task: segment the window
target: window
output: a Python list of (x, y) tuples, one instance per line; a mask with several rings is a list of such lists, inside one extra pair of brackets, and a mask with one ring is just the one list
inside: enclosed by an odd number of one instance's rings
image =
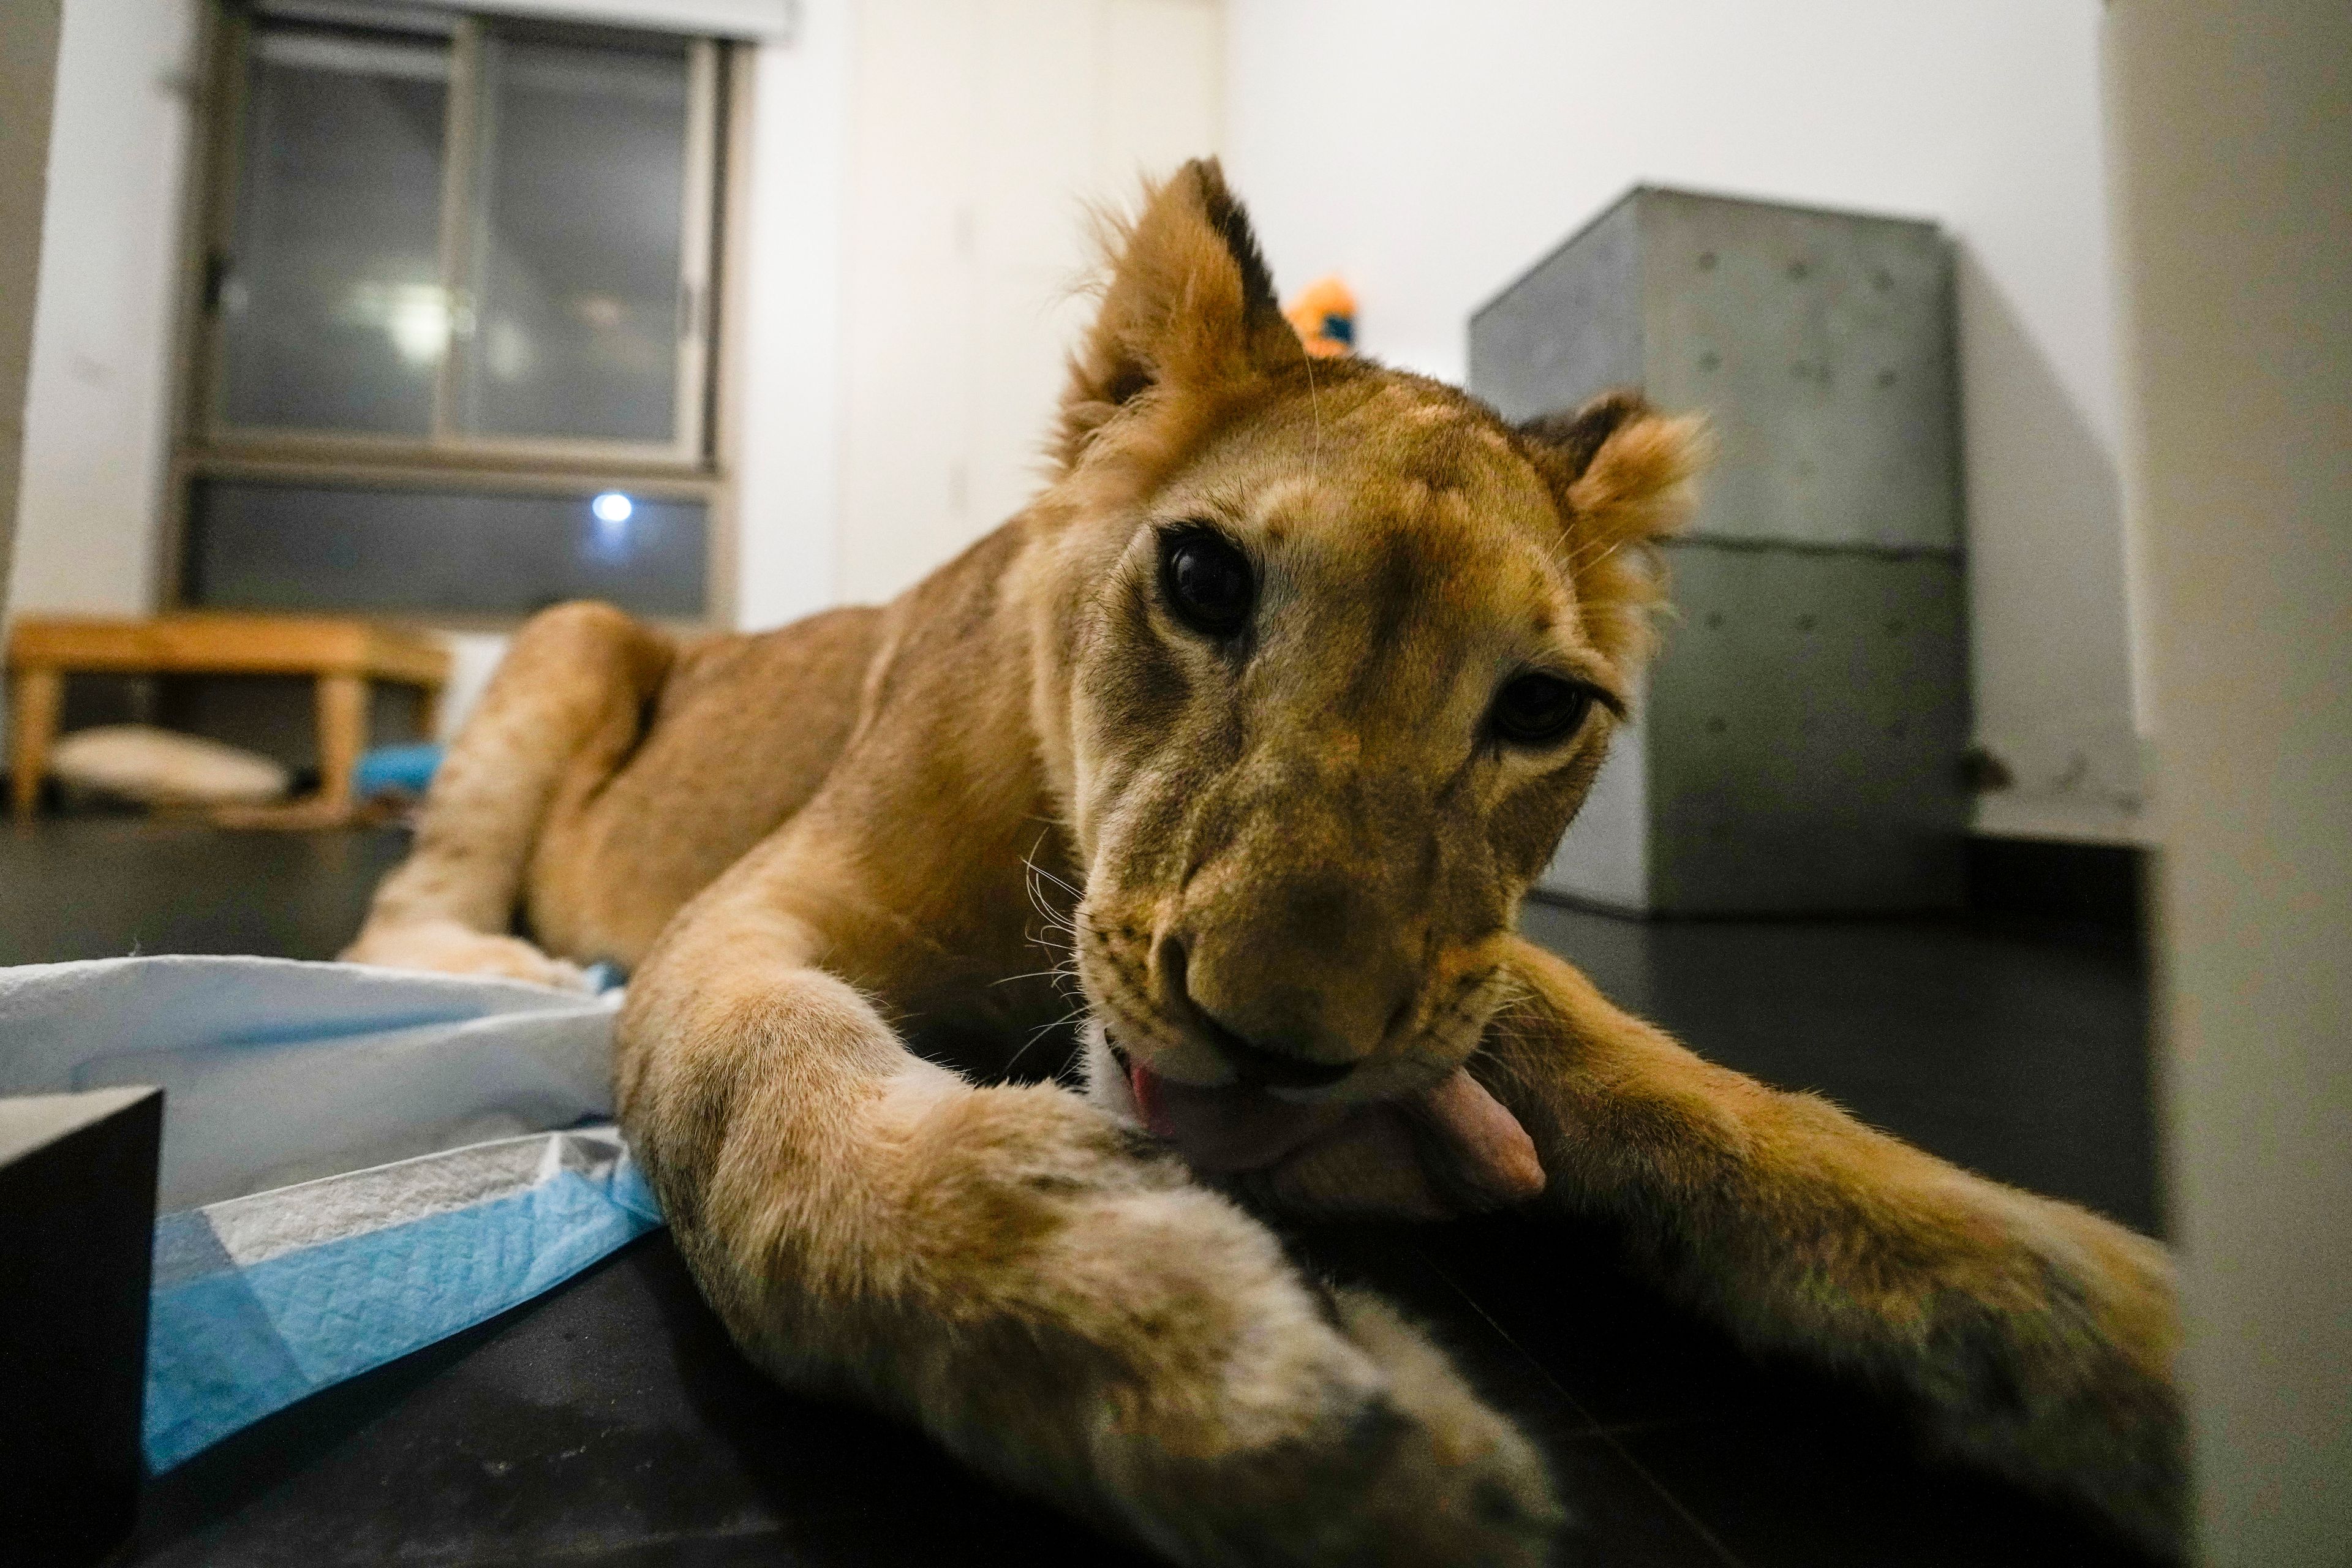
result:
[(592, 593), (646, 614), (698, 618), (708, 607), (710, 521), (725, 500), (709, 438), (714, 258), (723, 108), (721, 46), (707, 40), (331, 0), (252, 0), (225, 8), (199, 329), (177, 489), (179, 597), (187, 605), (511, 616), (563, 596)]

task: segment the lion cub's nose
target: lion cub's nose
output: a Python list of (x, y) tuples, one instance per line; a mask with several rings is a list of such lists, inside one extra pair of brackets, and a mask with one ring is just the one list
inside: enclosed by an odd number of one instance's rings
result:
[(1391, 994), (1398, 988), (1354, 966), (1324, 968), (1293, 944), (1273, 943), (1274, 952), (1260, 952), (1265, 943), (1229, 944), (1196, 936), (1189, 940), (1172, 935), (1163, 938), (1158, 955), (1165, 993), (1245, 1081), (1270, 1087), (1315, 1087), (1337, 1082), (1376, 1047), (1401, 1009)]

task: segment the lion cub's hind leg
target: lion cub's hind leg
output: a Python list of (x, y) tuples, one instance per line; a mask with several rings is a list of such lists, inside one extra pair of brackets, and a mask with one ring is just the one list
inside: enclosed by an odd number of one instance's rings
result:
[(637, 741), (646, 704), (659, 689), (676, 654), (671, 639), (609, 605), (583, 601), (545, 610), (524, 626), (434, 777), (410, 857), (380, 885), (360, 935), (341, 956), (346, 962), (452, 973), (498, 975), (584, 990), (583, 970), (511, 934), (531, 853), (560, 798), (577, 799), (621, 765)]

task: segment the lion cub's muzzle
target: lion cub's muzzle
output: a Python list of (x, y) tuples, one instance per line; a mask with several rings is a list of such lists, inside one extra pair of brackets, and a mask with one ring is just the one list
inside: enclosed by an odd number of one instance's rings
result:
[[(1181, 937), (1162, 937), (1153, 961), (1164, 998), (1192, 1033), (1202, 1037), (1231, 1068), (1238, 1083), (1259, 1088), (1317, 1088), (1333, 1084), (1347, 1077), (1355, 1068), (1355, 1056), (1337, 1060), (1318, 1059), (1312, 1034), (1293, 1026), (1267, 1030), (1265, 1045), (1239, 1033), (1193, 994), (1190, 948)], [(1298, 998), (1286, 998), (1279, 1010), (1290, 1017), (1312, 1013), (1311, 1000), (1302, 1006)], [(1270, 1007), (1228, 1008), (1263, 1025)]]
[(1158, 998), (1178, 1022), (1213, 1048), (1244, 1082), (1271, 1088), (1314, 1088), (1337, 1083), (1413, 1024), (1421, 977), (1402, 942), (1365, 934), (1371, 922), (1352, 911), (1346, 896), (1310, 890), (1284, 900), (1300, 919), (1234, 918), (1227, 910), (1180, 921), (1160, 936), (1150, 960)]
[(1519, 1194), (1532, 1160), (1489, 1159), (1492, 1149), (1525, 1143), (1525, 1134), (1459, 1065), (1486, 1010), (1479, 1002), (1495, 973), (1492, 963), (1439, 963), (1440, 973), (1424, 975), (1402, 942), (1361, 940), (1370, 924), (1340, 902), (1309, 891), (1327, 924), (1279, 921), (1274, 930), (1196, 903), (1152, 926), (1081, 911), (1091, 974), (1102, 982), (1089, 1068), (1094, 1092), (1109, 1109), (1132, 1115), (1203, 1173), (1284, 1171), (1294, 1186), (1330, 1178), (1353, 1190), (1371, 1167), (1403, 1163), (1408, 1186), (1426, 1179), (1445, 1192)]

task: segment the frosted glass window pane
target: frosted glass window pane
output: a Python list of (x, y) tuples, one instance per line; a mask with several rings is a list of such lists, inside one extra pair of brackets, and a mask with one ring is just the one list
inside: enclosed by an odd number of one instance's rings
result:
[(478, 178), (481, 206), (473, 251), (476, 331), (464, 358), (459, 424), (472, 433), (669, 442), (677, 429), (682, 217), (688, 120), (688, 75), (686, 47), (590, 47), (492, 35), (484, 40)]
[(437, 259), (450, 49), (446, 38), (393, 37), (260, 27), (249, 59), (246, 124), (229, 269), (220, 290), (226, 420), (231, 426), (425, 435), (430, 432), (435, 383), (448, 341), (449, 317)]
[(486, 493), (212, 480), (198, 483), (191, 513), (183, 596), (192, 605), (219, 608), (520, 615), (574, 597), (604, 599), (642, 615), (691, 616), (705, 611), (706, 509), (698, 500), (654, 500), (616, 489), (560, 495)]

